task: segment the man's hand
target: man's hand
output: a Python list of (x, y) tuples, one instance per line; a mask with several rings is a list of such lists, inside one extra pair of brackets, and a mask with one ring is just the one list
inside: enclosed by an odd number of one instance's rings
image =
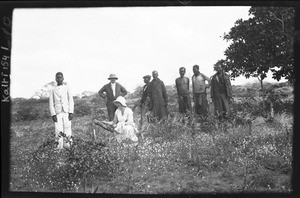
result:
[(54, 122), (57, 122), (57, 116), (55, 115), (53, 115), (52, 118)]
[(73, 113), (69, 113), (69, 116), (68, 117), (70, 121), (73, 119)]

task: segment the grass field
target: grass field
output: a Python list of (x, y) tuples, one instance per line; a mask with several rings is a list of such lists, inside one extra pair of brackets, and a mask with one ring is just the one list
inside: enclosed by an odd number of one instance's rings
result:
[[(165, 123), (149, 124), (145, 122), (140, 131), (143, 135), (137, 145), (127, 141), (117, 144), (113, 134), (93, 124), (91, 115), (87, 115), (75, 117), (72, 123), (74, 142), (72, 147), (61, 152), (56, 152), (53, 147), (53, 139), (54, 125), (50, 118), (38, 119), (31, 121), (17, 121), (11, 123), (11, 137), (10, 141), (11, 157), (10, 169), (11, 173), (10, 186), (10, 191), (105, 193), (132, 193), (136, 194), (179, 193), (236, 192), (291, 192), (292, 156), (292, 134), (293, 116), (287, 113), (275, 114), (273, 122), (254, 122), (250, 125), (229, 120), (221, 123), (212, 118), (205, 121), (188, 120), (183, 118), (173, 110)], [(138, 124), (139, 113), (135, 117), (136, 124)], [(95, 132), (96, 136), (91, 135)]]

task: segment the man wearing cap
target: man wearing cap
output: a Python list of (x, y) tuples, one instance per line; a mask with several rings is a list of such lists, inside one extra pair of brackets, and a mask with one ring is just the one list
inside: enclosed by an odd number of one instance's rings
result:
[[(198, 65), (194, 65), (193, 67), (193, 71), (194, 75), (192, 77), (192, 84), (193, 96), (194, 102), (195, 112), (197, 115), (206, 116), (208, 113), (208, 106), (206, 89), (209, 87), (210, 87), (211, 79), (199, 71), (199, 67)], [(206, 84), (206, 81), (208, 81), (208, 84)]]
[(143, 77), (145, 85), (144, 84), (143, 89), (141, 101), (141, 106), (146, 106), (148, 110), (150, 108), (149, 103), (150, 102), (146, 99), (149, 98), (147, 93), (148, 91), (148, 86), (151, 79), (151, 76), (149, 75), (147, 75)]
[(164, 83), (158, 77), (158, 73), (157, 71), (153, 71), (152, 74), (153, 80), (149, 83), (148, 88), (148, 96), (150, 97), (151, 109), (152, 116), (159, 121), (160, 120), (166, 117), (167, 117), (167, 109), (168, 99), (166, 89)]
[[(114, 118), (114, 114), (117, 108), (113, 103), (114, 99), (115, 101), (119, 96), (123, 96), (123, 97), (127, 94), (127, 90), (120, 84), (115, 81), (118, 79), (116, 75), (111, 73), (108, 79), (111, 82), (105, 85), (99, 90), (98, 94), (104, 99), (106, 99), (106, 104), (109, 120), (110, 121), (112, 121)], [(105, 91), (105, 95), (104, 93)]]
[(151, 76), (149, 75), (147, 75), (143, 77), (145, 85), (143, 86), (142, 95), (141, 102), (140, 100), (141, 116), (140, 125), (144, 124), (143, 123), (143, 115), (146, 115), (147, 117), (148, 122), (150, 121), (149, 112), (151, 108), (150, 97), (149, 99), (148, 90), (148, 86), (151, 79)]
[(185, 77), (186, 69), (183, 67), (182, 66), (179, 70), (180, 76), (175, 81), (177, 91), (178, 95), (179, 111), (181, 113), (186, 113), (191, 110), (191, 103), (190, 98), (189, 85), (190, 83), (189, 78)]

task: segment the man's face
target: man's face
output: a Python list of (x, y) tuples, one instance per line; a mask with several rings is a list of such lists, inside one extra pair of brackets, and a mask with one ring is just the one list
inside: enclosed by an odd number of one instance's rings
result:
[(156, 79), (157, 79), (158, 75), (158, 72), (157, 71), (153, 71), (152, 74), (153, 78)]
[(215, 66), (215, 71), (218, 73), (220, 73), (222, 69), (221, 68), (220, 66)]
[(150, 79), (148, 78), (144, 78), (144, 83), (149, 83)]
[(112, 83), (115, 83), (116, 81), (116, 79), (110, 79), (111, 84)]
[(62, 74), (57, 74), (56, 77), (56, 81), (58, 85), (62, 85), (64, 79)]
[(198, 74), (199, 70), (197, 67), (193, 67), (193, 72), (194, 74)]
[(185, 75), (186, 71), (185, 69), (181, 68), (179, 71), (181, 77), (183, 77)]

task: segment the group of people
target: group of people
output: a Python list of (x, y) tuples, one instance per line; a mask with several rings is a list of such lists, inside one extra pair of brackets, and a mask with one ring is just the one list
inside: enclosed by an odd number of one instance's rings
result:
[[(194, 64), (193, 69), (194, 74), (191, 79), (192, 83), (192, 94), (194, 105), (194, 113), (200, 116), (205, 117), (209, 112), (209, 107), (207, 99), (207, 88), (212, 88), (210, 93), (214, 106), (214, 111), (216, 116), (221, 119), (225, 118), (229, 111), (229, 102), (232, 97), (232, 92), (230, 80), (229, 76), (222, 70), (221, 66), (217, 65), (214, 68), (216, 72), (211, 78), (208, 77), (199, 71), (199, 66)], [(168, 98), (164, 84), (158, 77), (157, 71), (152, 71), (153, 80), (151, 82), (151, 76), (147, 75), (143, 77), (145, 84), (143, 88), (141, 103), (141, 108), (146, 108), (156, 120), (160, 120), (167, 116), (167, 110)], [(178, 100), (179, 112), (185, 114), (191, 113), (192, 111), (190, 88), (190, 80), (187, 76), (185, 78), (186, 68), (182, 67), (179, 70), (180, 77), (178, 77), (175, 81), (176, 88), (178, 96)]]
[[(194, 113), (200, 116), (205, 116), (209, 113), (206, 88), (211, 88), (211, 96), (214, 106), (215, 114), (220, 118), (224, 118), (229, 111), (229, 101), (232, 97), (231, 84), (229, 78), (218, 64), (214, 68), (217, 73), (210, 78), (199, 71), (199, 66), (194, 64), (193, 69), (194, 74), (191, 79), (192, 83), (192, 94), (194, 105)], [(120, 83), (116, 82), (118, 78), (115, 74), (111, 74), (108, 79), (110, 82), (102, 87), (98, 92), (99, 96), (106, 100), (106, 104), (109, 122), (107, 123), (112, 125), (117, 133), (116, 138), (119, 142), (127, 138), (133, 141), (138, 141), (136, 134), (138, 133), (133, 120), (133, 112), (126, 104), (126, 100), (124, 97), (128, 92)], [(73, 117), (74, 103), (70, 88), (63, 81), (63, 73), (59, 72), (55, 75), (57, 84), (50, 93), (49, 100), (51, 116), (55, 124), (55, 129), (57, 148), (61, 149), (65, 146), (69, 147), (72, 142), (71, 121)], [(140, 105), (141, 109), (150, 113), (152, 120), (157, 121), (165, 119), (168, 115), (168, 95), (163, 81), (158, 78), (158, 72), (153, 70), (152, 75), (153, 79), (151, 82), (151, 76), (147, 75), (143, 77), (144, 83)], [(190, 79), (185, 77), (186, 69), (182, 66), (179, 70), (180, 76), (175, 81), (178, 96), (179, 112), (185, 114), (192, 112), (190, 88)]]
[[(222, 119), (228, 114), (229, 110), (229, 102), (232, 97), (232, 90), (229, 76), (223, 71), (220, 65), (215, 65), (214, 70), (215, 68), (216, 73), (210, 78), (205, 75), (199, 71), (199, 66), (194, 64), (193, 69), (194, 74), (191, 79), (192, 81), (192, 94), (194, 105), (194, 111), (196, 115), (202, 116), (206, 116), (209, 112), (209, 107), (207, 99), (207, 88), (211, 88), (210, 94), (214, 105), (214, 111), (216, 116)], [(191, 102), (190, 89), (189, 87), (190, 83), (189, 78), (185, 77), (186, 70), (183, 66), (179, 70), (180, 76), (175, 82), (178, 95), (179, 113), (187, 113), (192, 111)]]

